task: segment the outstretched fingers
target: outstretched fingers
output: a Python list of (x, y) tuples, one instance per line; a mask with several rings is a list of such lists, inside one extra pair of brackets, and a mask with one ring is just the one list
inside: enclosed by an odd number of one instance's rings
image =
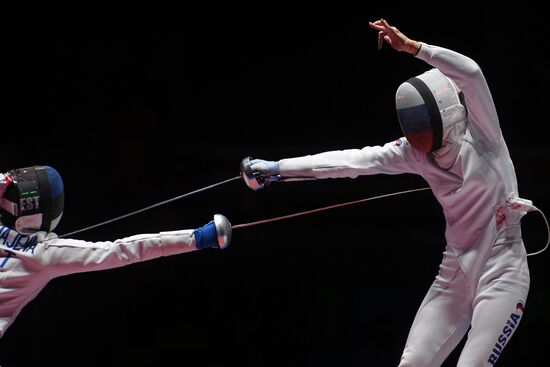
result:
[(378, 20), (374, 22), (368, 22), (370, 27), (377, 30), (382, 30), (384, 28), (381, 24), (381, 22), (382, 21)]
[(391, 38), (392, 37), (388, 36), (388, 33), (394, 32), (394, 31), (390, 25), (388, 24), (386, 20), (382, 18), (382, 19), (372, 22), (369, 21), (369, 26), (374, 29), (379, 31), (378, 34), (378, 49), (381, 49), (384, 41), (388, 42), (391, 46)]
[(383, 18), (380, 20), (381, 24), (385, 27), (383, 28), (390, 29), (391, 29), (391, 27), (388, 22), (384, 19)]
[(378, 49), (381, 49), (383, 45), (384, 38), (388, 36), (385, 36), (385, 32), (384, 31), (380, 31), (378, 34)]

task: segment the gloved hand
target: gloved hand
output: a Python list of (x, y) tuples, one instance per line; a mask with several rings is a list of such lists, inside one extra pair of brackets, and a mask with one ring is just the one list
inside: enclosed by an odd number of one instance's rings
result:
[(279, 163), (274, 161), (270, 161), (258, 159), (252, 159), (249, 156), (241, 161), (241, 175), (248, 187), (256, 191), (264, 187), (270, 183), (278, 181), (282, 179), (279, 169)]
[(230, 223), (225, 216), (219, 214), (215, 214), (214, 219), (205, 225), (199, 228), (194, 231), (195, 243), (197, 249), (216, 248), (224, 249), (230, 244), (232, 232), (232, 228)]

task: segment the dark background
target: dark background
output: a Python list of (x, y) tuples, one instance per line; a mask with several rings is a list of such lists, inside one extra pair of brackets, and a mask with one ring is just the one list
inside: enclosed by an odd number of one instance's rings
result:
[[(428, 69), (424, 62), (386, 47), (376, 49), (376, 34), (366, 22), (384, 17), (413, 39), (444, 46), (471, 56), (480, 64), (488, 80), (517, 173), (520, 195), (550, 215), (547, 137), (543, 132), (548, 122), (546, 86), (550, 79), (541, 44), (548, 41), (534, 18), (541, 10), (509, 10), (495, 17), (494, 8), (483, 4), (475, 11), (430, 16), (422, 10), (363, 13), (352, 8), (344, 12), (309, 12), (290, 8), (171, 11), (96, 20), (81, 13), (60, 20), (26, 19), (7, 32), (3, 48), (6, 70), (1, 170), (45, 163), (56, 168), (65, 180), (66, 210), (56, 233), (67, 233), (239, 175), (239, 162), (246, 156), (272, 160), (332, 150), (382, 144), (400, 136), (394, 105), (394, 92), (401, 82)], [(229, 249), (193, 252), (100, 272), (76, 274), (53, 280), (22, 312), (0, 342), (0, 366), (397, 366), (414, 315), (437, 270), (444, 247), (444, 221), (439, 205), (428, 191), (383, 199), (234, 231)], [(404, 175), (275, 184), (255, 193), (238, 180), (74, 236), (92, 241), (113, 240), (134, 234), (201, 227), (217, 212), (240, 224), (426, 185), (418, 176)], [(498, 366), (536, 366), (547, 353), (549, 252), (530, 258), (531, 289), (523, 321), (498, 362)], [(548, 240), (542, 216), (532, 213), (522, 221), (527, 251), (539, 250)], [(455, 351), (444, 366), (455, 365), (459, 352)]]

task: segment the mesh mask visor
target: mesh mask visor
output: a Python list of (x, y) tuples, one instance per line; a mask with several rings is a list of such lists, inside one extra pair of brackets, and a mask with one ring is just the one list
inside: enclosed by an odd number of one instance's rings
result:
[(50, 231), (54, 229), (58, 224), (64, 209), (64, 192), (63, 183), (60, 176), (55, 169), (47, 166), (33, 166), (9, 171), (12, 182), (7, 189), (2, 200), (1, 208), (15, 218), (16, 229), (27, 231), (37, 230)]
[(438, 105), (434, 96), (427, 85), (420, 78), (414, 77), (405, 82), (414, 87), (415, 91), (420, 95), (423, 103), (404, 108), (398, 108), (397, 111), (399, 123), (404, 134), (411, 145), (416, 149), (422, 152), (431, 152), (437, 150), (441, 146), (442, 140), (442, 120)]

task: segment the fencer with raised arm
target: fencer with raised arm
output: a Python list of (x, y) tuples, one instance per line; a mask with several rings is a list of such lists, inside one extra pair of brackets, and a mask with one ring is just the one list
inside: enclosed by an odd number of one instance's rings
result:
[(496, 108), (486, 79), (479, 65), (471, 58), (446, 48), (412, 40), (382, 19), (369, 24), (378, 34), (378, 48), (387, 43), (396, 51), (406, 52), (425, 62), (429, 67), (425, 72), (406, 81), (397, 88), (395, 99), (398, 121), (404, 135), (382, 145), (331, 151), (276, 161), (246, 158), (241, 163), (242, 176), (247, 185), (255, 190), (266, 187), (269, 183), (300, 179), (353, 178), (363, 175), (413, 173), (425, 178), (442, 208), (446, 221), (446, 244), (438, 274), (418, 310), (405, 345), (399, 366), (430, 367), (440, 366), (468, 332), (468, 338), (460, 355), (458, 367), (493, 366), (516, 330), (522, 318), (529, 289), (530, 279), (526, 253), (521, 234), (521, 218), (533, 207), (531, 202), (520, 198), (514, 166), (501, 130)]

